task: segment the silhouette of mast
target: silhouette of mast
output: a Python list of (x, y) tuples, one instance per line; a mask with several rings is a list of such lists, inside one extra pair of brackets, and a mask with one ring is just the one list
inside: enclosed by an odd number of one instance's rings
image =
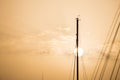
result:
[(79, 18), (76, 18), (76, 33), (77, 31), (76, 36), (76, 42), (77, 54), (77, 59), (76, 63), (77, 61), (76, 68), (76, 80), (79, 80), (79, 61), (78, 52), (79, 40), (79, 34), (78, 36), (79, 30)]

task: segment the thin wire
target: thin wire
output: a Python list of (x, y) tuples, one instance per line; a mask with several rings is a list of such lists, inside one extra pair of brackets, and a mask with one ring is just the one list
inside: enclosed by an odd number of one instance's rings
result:
[(118, 66), (117, 72), (115, 78), (115, 80), (117, 80), (118, 75), (120, 70), (120, 62), (119, 64), (119, 68)]
[[(105, 71), (108, 61), (109, 57), (109, 55), (113, 46), (114, 41), (115, 41), (117, 31), (116, 31), (112, 41), (110, 46), (108, 54), (105, 62), (104, 63), (102, 70), (100, 74), (100, 78), (98, 79), (102, 79), (103, 77), (103, 75)], [(119, 12), (116, 20), (112, 31), (108, 41), (110, 40), (113, 32), (115, 28), (115, 26), (117, 23), (120, 13), (120, 12)], [(119, 11), (120, 6), (118, 9)], [(119, 29), (119, 26), (118, 27)], [(107, 60), (107, 58), (108, 58), (108, 59)]]
[[(71, 65), (71, 68), (69, 76), (69, 80), (70, 80), (73, 68), (74, 68), (74, 59), (73, 57), (73, 61)], [(72, 68), (72, 66), (73, 66), (73, 67)]]
[(75, 79), (75, 66), (76, 56), (74, 56), (74, 62), (73, 73), (73, 80)]
[(44, 80), (44, 75), (42, 71), (42, 80)]
[(102, 70), (100, 74), (99, 80), (102, 80), (104, 74), (108, 61), (108, 60), (110, 56), (111, 55), (107, 55), (106, 60), (102, 68)]
[[(97, 60), (97, 63), (93, 72), (91, 80), (93, 79), (93, 80), (96, 80), (97, 74), (100, 67), (100, 66), (102, 62), (102, 59), (105, 53), (104, 53), (107, 47), (104, 49), (105, 45), (104, 46), (100, 52), (100, 54), (101, 56), (99, 56), (98, 60)], [(113, 25), (115, 18), (116, 18), (117, 14), (119, 12), (120, 4), (113, 19), (114, 17), (113, 21), (112, 21), (111, 28), (109, 30), (107, 35), (109, 35), (109, 37), (108, 37), (108, 42), (110, 40), (110, 38), (114, 30), (114, 27), (112, 28), (112, 25)], [(107, 42), (107, 37), (105, 41), (104, 44)], [(111, 34), (110, 34), (110, 30), (112, 30)], [(112, 28), (112, 29), (111, 28)], [(110, 34), (110, 35), (109, 34)], [(99, 61), (100, 60), (100, 61)]]
[(83, 77), (86, 79), (84, 80), (88, 80), (86, 72), (86, 70), (83, 58), (82, 56), (81, 58), (83, 70)]
[[(94, 79), (95, 80), (99, 69), (100, 65), (102, 61), (102, 57), (106, 54), (103, 52), (107, 49), (105, 48), (104, 50), (105, 44), (100, 52), (99, 57), (97, 61), (97, 63), (93, 72), (91, 80)], [(107, 39), (106, 39), (104, 45), (107, 41)]]
[[(108, 58), (107, 56), (105, 63), (104, 64), (105, 67), (102, 68), (102, 71), (100, 75), (100, 79), (102, 79), (104, 75), (106, 68), (106, 67), (108, 63), (109, 58), (111, 51), (111, 50), (113, 47), (114, 43), (116, 39), (116, 35), (117, 36), (120, 25), (120, 23), (119, 23), (114, 36), (110, 47), (109, 49), (108, 56), (107, 54)], [(119, 14), (120, 14), (120, 13), (119, 12)]]
[[(107, 57), (108, 56), (106, 59), (105, 63), (104, 64), (104, 68), (103, 66), (102, 71), (100, 75), (100, 77), (102, 80), (104, 75), (108, 62), (109, 58), (111, 51), (111, 50), (113, 47), (116, 37), (117, 36), (120, 24), (120, 23), (119, 23), (114, 36), (110, 47), (109, 50)], [(120, 12), (118, 14), (118, 16), (115, 23), (114, 28), (115, 26), (116, 25), (119, 18)], [(113, 69), (111, 76), (110, 75), (110, 80), (111, 80), (112, 77), (111, 77), (113, 73), (114, 70)], [(120, 4), (118, 9), (119, 10), (120, 6)]]
[(114, 72), (115, 68), (117, 64), (118, 58), (119, 60), (120, 51), (120, 49), (117, 55), (117, 58), (116, 58), (114, 66), (111, 73), (110, 80), (111, 80)]

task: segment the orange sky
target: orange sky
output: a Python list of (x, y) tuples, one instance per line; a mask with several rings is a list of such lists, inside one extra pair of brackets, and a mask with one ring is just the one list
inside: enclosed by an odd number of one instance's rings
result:
[[(31, 78), (28, 76), (33, 75), (30, 77), (37, 77), (41, 79), (42, 71), (44, 74), (45, 80), (66, 80), (69, 78), (69, 74), (71, 69), (71, 65), (73, 62), (73, 56), (71, 56), (73, 53), (75, 46), (75, 37), (76, 23), (75, 18), (79, 15), (80, 20), (81, 18), (80, 25), (80, 45), (84, 50), (85, 54), (88, 58), (85, 58), (86, 63), (86, 67), (88, 71), (88, 77), (90, 78), (92, 70), (90, 73), (88, 67), (89, 65), (89, 68), (93, 69), (97, 56), (96, 52), (102, 47), (105, 39), (109, 30), (116, 12), (120, 3), (120, 0), (0, 0), (0, 65), (2, 65), (0, 68), (0, 78), (13, 78), (13, 75), (16, 75), (16, 78), (21, 77), (25, 78), (23, 77)], [(120, 45), (120, 31), (119, 31), (116, 42), (116, 46), (115, 51), (117, 52)], [(28, 80), (34, 80), (32, 78)], [(93, 63), (93, 65), (90, 64)], [(119, 20), (120, 22), (120, 17)]]

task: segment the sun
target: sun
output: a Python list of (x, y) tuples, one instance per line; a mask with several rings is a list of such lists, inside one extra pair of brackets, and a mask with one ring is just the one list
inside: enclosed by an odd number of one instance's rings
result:
[[(81, 57), (82, 56), (84, 52), (82, 48), (78, 48), (78, 56)], [(75, 56), (77, 56), (77, 48), (75, 48), (74, 53)]]

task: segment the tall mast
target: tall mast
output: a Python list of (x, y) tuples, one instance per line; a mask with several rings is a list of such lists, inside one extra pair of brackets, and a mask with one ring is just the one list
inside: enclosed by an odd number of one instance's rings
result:
[(76, 36), (76, 42), (77, 54), (77, 58), (76, 71), (76, 80), (79, 80), (79, 59), (78, 52), (79, 40), (79, 34), (78, 36), (79, 32), (79, 18), (76, 18), (76, 33), (77, 31)]

